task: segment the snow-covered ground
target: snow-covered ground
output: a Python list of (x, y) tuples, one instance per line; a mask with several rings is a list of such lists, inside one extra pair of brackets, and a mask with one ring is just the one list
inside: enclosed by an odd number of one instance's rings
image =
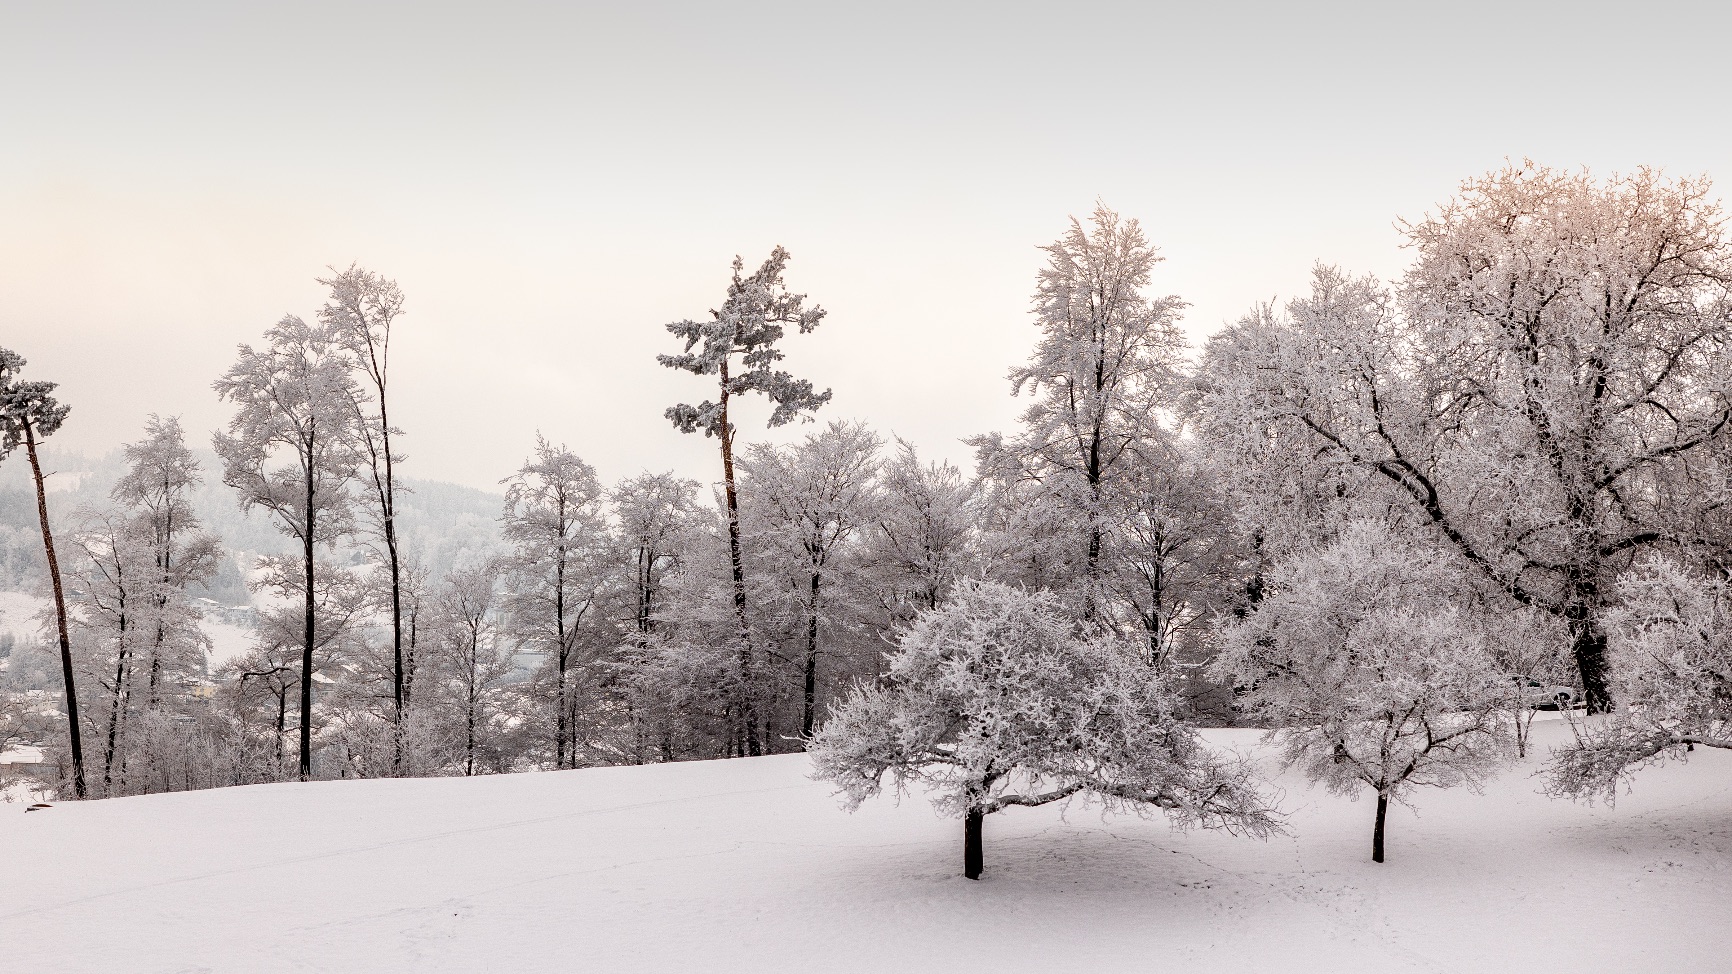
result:
[[(987, 878), (975, 884), (960, 878), (960, 823), (935, 817), (923, 799), (873, 802), (852, 817), (838, 810), (825, 784), (807, 781), (804, 756), (485, 778), (288, 784), (76, 804), (34, 813), (0, 805), (0, 951), (14, 971), (682, 971), (1098, 971), (1371, 972), (1442, 971), (1700, 972), (1732, 970), (1732, 756), (1700, 751), (1689, 765), (1647, 771), (1614, 810), (1549, 800), (1536, 793), (1531, 760), (1476, 796), (1464, 791), (1422, 793), (1420, 813), (1392, 812), (1388, 864), (1368, 862), (1371, 801), (1342, 801), (1283, 777), (1293, 834), (1263, 843), (1214, 833), (1175, 834), (1158, 820), (1103, 819), (1093, 810), (1011, 810), (987, 821)], [(1218, 743), (1253, 746), (1252, 732), (1209, 732)], [(1535, 727), (1542, 747), (1568, 732), (1555, 721)]]

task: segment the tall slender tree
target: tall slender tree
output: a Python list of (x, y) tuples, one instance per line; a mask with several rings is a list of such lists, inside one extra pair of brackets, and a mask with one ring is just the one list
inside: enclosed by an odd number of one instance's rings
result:
[(389, 582), (389, 603), (392, 642), (393, 716), (393, 769), (402, 769), (402, 729), (408, 698), (404, 643), (403, 568), (395, 519), (398, 494), (404, 489), (395, 482), (395, 464), (404, 458), (393, 453), (392, 437), (403, 433), (391, 425), (388, 406), (389, 351), (393, 324), (402, 311), (405, 297), (395, 282), (352, 264), (348, 269), (318, 281), (330, 288), (330, 296), (318, 317), (347, 346), (371, 394), (354, 401), (357, 427), (367, 462), (367, 477)]
[(607, 578), (599, 565), (606, 539), (602, 488), (592, 467), (563, 446), (554, 446), (538, 435), (535, 455), (507, 483), (503, 535), (511, 551), (503, 566), (507, 577), (505, 606), (515, 637), (542, 652), (553, 679), (555, 768), (575, 767), (573, 670), (583, 624), (591, 619), (598, 591)]
[(57, 432), (69, 412), (69, 407), (59, 403), (51, 394), (57, 384), (43, 381), (24, 381), (18, 377), (27, 361), (14, 352), (0, 347), (0, 460), (8, 455), (21, 444), (25, 446), (36, 491), (38, 512), (54, 603), (62, 670), (74, 793), (80, 799), (87, 796), (75, 681), (64, 592), (49, 519), (44, 478), (37, 450), (38, 441)]
[[(310, 325), (291, 314), (267, 331), (268, 346), (259, 350), (242, 344), (236, 364), (213, 385), (220, 397), (240, 407), (224, 434), (214, 436), (214, 447), (224, 462), (223, 481), (238, 491), (243, 509), (261, 508), (275, 517), (278, 529), (300, 543), (300, 577), (283, 594), (303, 598), (300, 680), (299, 777), (306, 781), (313, 775), (311, 735), (319, 586), (316, 547), (336, 542), (352, 532), (350, 486), (360, 460), (354, 423), (354, 402), (360, 398), (339, 334), (327, 325)], [(273, 463), (281, 455), (289, 461), (279, 466)]]
[(707, 437), (716, 437), (720, 444), (734, 601), (738, 625), (738, 736), (745, 754), (756, 755), (762, 752), (757, 704), (752, 698), (754, 654), (747, 610), (747, 589), (741, 549), (739, 505), (734, 463), (735, 426), (729, 419), (730, 400), (756, 391), (776, 403), (767, 425), (776, 428), (823, 406), (831, 397), (830, 391), (816, 392), (811, 383), (773, 367), (785, 357), (777, 345), (790, 324), (807, 334), (819, 325), (826, 314), (820, 307), (805, 308), (805, 295), (788, 292), (782, 279), (790, 254), (778, 245), (758, 270), (747, 275), (739, 255), (732, 262), (732, 279), (720, 309), (711, 309), (709, 321), (684, 320), (667, 324), (666, 329), (684, 342), (683, 353), (657, 356), (663, 366), (718, 378), (719, 398), (696, 406), (682, 403), (669, 408), (665, 414), (681, 432), (703, 431)]

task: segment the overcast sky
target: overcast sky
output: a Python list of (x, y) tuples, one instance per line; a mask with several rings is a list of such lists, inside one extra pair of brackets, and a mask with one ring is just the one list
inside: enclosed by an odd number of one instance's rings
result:
[[(57, 380), (74, 413), (56, 442), (98, 452), (138, 436), (147, 413), (178, 414), (201, 441), (228, 417), (209, 384), (281, 315), (316, 311), (324, 267), (359, 262), (399, 281), (410, 301), (394, 343), (394, 416), (407, 431), (408, 474), (490, 487), (522, 462), (539, 430), (590, 460), (608, 480), (649, 467), (715, 481), (713, 443), (674, 432), (661, 411), (712, 394), (699, 378), (659, 368), (654, 354), (675, 349), (664, 322), (702, 315), (720, 299), (734, 253), (755, 264), (778, 242), (793, 252), (788, 282), (830, 311), (820, 331), (788, 340), (790, 367), (835, 393), (826, 418), (858, 418), (966, 465), (962, 436), (1009, 425), (1018, 410), (1003, 376), (1032, 346), (1028, 301), (1044, 245), (1099, 199), (1140, 221), (1165, 255), (1154, 288), (1192, 301), (1186, 323), (1197, 342), (1259, 300), (1292, 295), (1317, 259), (1392, 278), (1404, 264), (1396, 219), (1419, 216), (1507, 156), (1608, 173), (1643, 164), (1732, 180), (1724, 17), (1714, 6), (1437, 4), (1077, 4), (692, 4), (396, 6), (345, 3), (82, 5), (0, 3), (0, 343), (28, 357), (32, 377)], [(746, 414), (744, 437), (760, 435), (763, 409)]]

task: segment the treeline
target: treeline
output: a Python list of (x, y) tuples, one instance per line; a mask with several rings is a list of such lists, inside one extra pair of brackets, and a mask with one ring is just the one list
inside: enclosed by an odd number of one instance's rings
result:
[[(1028, 405), (1011, 431), (973, 436), (974, 470), (933, 462), (862, 423), (829, 421), (788, 446), (736, 441), (742, 401), (767, 399), (771, 426), (813, 418), (831, 396), (781, 369), (783, 340), (822, 325), (825, 312), (785, 286), (785, 250), (753, 269), (737, 259), (728, 293), (708, 318), (668, 324), (677, 344), (660, 362), (698, 377), (713, 398), (668, 409), (673, 426), (716, 442), (719, 490), (664, 472), (603, 484), (578, 454), (545, 440), (508, 480), (498, 546), (433, 570), (401, 534), (400, 432), (390, 422), (389, 345), (405, 299), (393, 282), (354, 266), (325, 280), (331, 296), (312, 322), (286, 316), (215, 385), (237, 414), (214, 444), (222, 469), (199, 470), (176, 422), (152, 419), (108, 505), (83, 517), (69, 574), (71, 653), (84, 740), (100, 742), (100, 795), (311, 777), (484, 773), (774, 753), (822, 743), (821, 762), (858, 801), (887, 774), (918, 776), (961, 755), (968, 727), (995, 726), (1023, 752), (977, 751), (955, 805), (972, 822), (1007, 803), (1013, 767), (1073, 783), (1056, 791), (1187, 809), (1195, 820), (1266, 830), (1250, 784), (1180, 741), (1195, 723), (1250, 721), (1281, 729), (1289, 758), (1335, 788), (1375, 790), (1381, 807), (1413, 785), (1473, 782), (1525, 743), (1534, 690), (1570, 686), (1598, 718), (1553, 765), (1555, 787), (1569, 794), (1609, 794), (1629, 769), (1698, 744), (1728, 746), (1727, 620), (1732, 446), (1732, 256), (1706, 182), (1641, 173), (1605, 180), (1525, 164), (1470, 181), (1434, 214), (1405, 225), (1414, 263), (1392, 284), (1319, 265), (1308, 295), (1253, 310), (1194, 351), (1179, 328), (1185, 302), (1152, 289), (1160, 256), (1136, 223), (1102, 207), (1048, 246), (1033, 298), (1035, 349), (1009, 380)], [(202, 477), (217, 477), (291, 542), (254, 573), (266, 607), (251, 653), (206, 677), (184, 591), (207, 578), (219, 550), (184, 500)], [(1071, 756), (1106, 747), (1142, 790), (1033, 752), (1111, 711), (1123, 719), (1066, 745)], [(1197, 768), (1210, 769), (1233, 802), (1185, 805)], [(1090, 710), (1068, 729), (1039, 723), (1029, 699)], [(1024, 644), (1051, 672), (993, 655)], [(956, 677), (958, 690), (939, 700), (931, 681)]]

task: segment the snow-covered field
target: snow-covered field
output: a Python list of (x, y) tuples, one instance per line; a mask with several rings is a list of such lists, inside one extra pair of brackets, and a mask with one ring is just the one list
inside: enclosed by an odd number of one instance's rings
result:
[[(1732, 969), (1732, 754), (1699, 751), (1690, 764), (1645, 772), (1615, 810), (1549, 800), (1536, 793), (1530, 760), (1477, 795), (1423, 791), (1420, 812), (1393, 811), (1388, 864), (1368, 862), (1371, 801), (1342, 801), (1283, 777), (1293, 835), (1264, 842), (1211, 833), (1174, 834), (1164, 824), (1076, 809), (1011, 810), (987, 821), (987, 878), (976, 884), (960, 878), (960, 823), (935, 817), (923, 799), (876, 802), (851, 817), (837, 809), (825, 784), (807, 781), (804, 756), (466, 779), (287, 784), (64, 805), (36, 814), (0, 804), (0, 953), (13, 971), (511, 971), (1101, 971), (1368, 972), (1437, 971), (1706, 972)], [(1254, 747), (1253, 732), (1209, 732), (1218, 743)], [(1542, 746), (1568, 732), (1555, 721), (1535, 727)]]

